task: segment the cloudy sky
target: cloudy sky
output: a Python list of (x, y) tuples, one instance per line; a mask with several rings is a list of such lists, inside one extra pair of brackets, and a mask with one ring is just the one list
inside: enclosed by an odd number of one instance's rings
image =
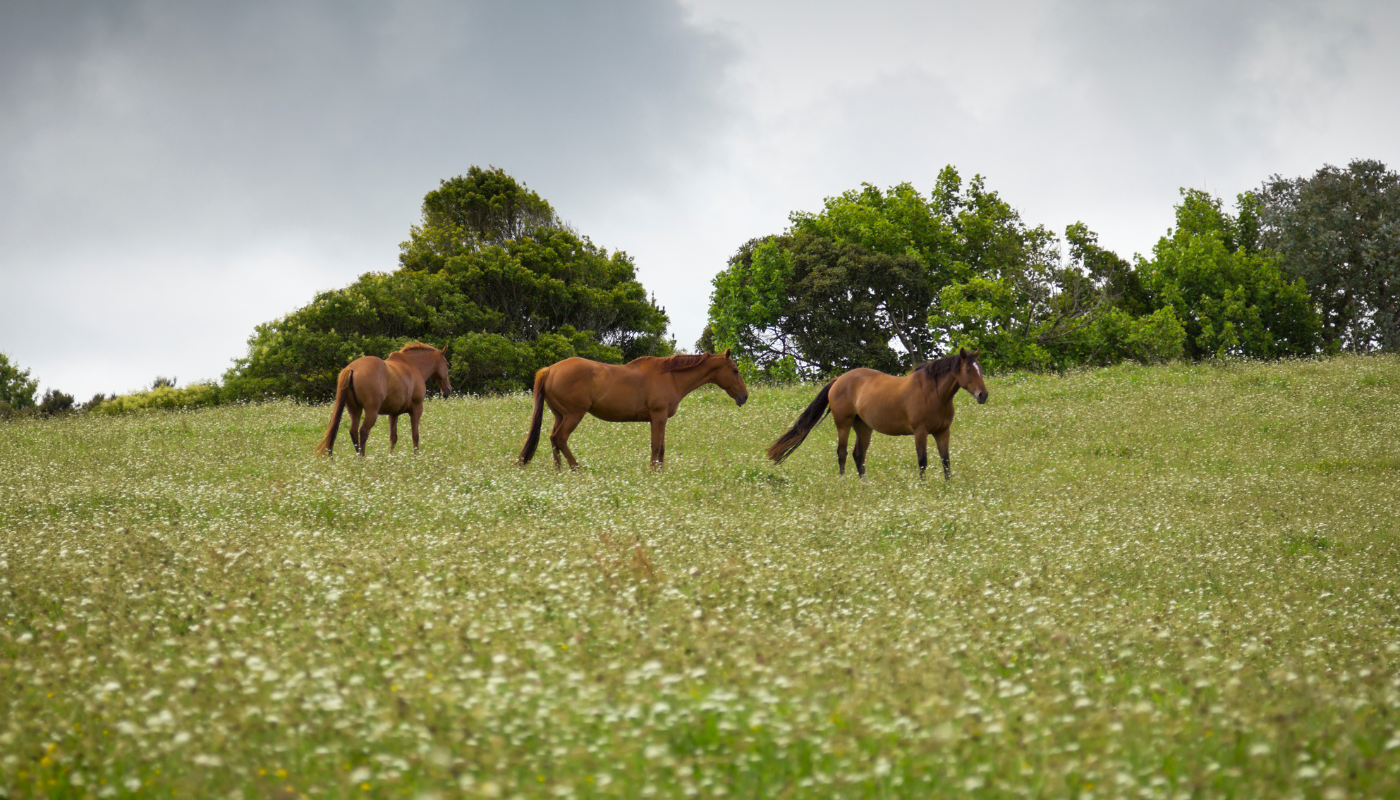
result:
[(426, 191), (475, 164), (500, 166), (549, 199), (561, 215), (600, 245), (633, 254), (643, 283), (667, 309), (680, 344), (694, 343), (704, 323), (711, 279), (742, 241), (784, 229), (790, 211), (819, 209), (823, 198), (868, 182), (885, 187), (906, 180), (927, 191), (944, 164), (981, 175), (1033, 224), (1086, 223), (1119, 254), (1147, 253), (1170, 224), (1179, 187), (1198, 187), (1229, 198), (1276, 173), (1291, 177), (1357, 158), (1377, 158), (1400, 168), (1400, 6), (1394, 3), (1077, 0), (1038, 2), (850, 2), (739, 0), (572, 2), (83, 2), (0, 0), (0, 349), (50, 386), (79, 395), (137, 389), (158, 375), (215, 379), (242, 353), (252, 329), (367, 271), (390, 271)]

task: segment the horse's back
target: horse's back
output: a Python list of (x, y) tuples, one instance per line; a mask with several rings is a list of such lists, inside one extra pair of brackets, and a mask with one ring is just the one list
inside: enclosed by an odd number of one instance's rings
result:
[(909, 399), (913, 376), (893, 376), (870, 368), (856, 368), (842, 375), (832, 385), (829, 397), (833, 414), (840, 418), (858, 417), (877, 431), (891, 435), (909, 435), (918, 423), (910, 414)]
[(651, 364), (640, 359), (625, 365), (606, 364), (579, 357), (572, 357), (550, 366), (546, 379), (546, 396), (552, 407), (587, 412), (609, 421), (632, 421), (644, 417), (647, 378), (655, 373)]

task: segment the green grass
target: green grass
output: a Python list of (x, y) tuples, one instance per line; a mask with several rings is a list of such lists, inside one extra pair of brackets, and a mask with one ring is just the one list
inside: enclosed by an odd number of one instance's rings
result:
[(665, 472), (647, 470), (648, 428), (586, 420), (572, 440), (584, 470), (556, 475), (547, 455), (524, 471), (513, 464), (530, 410), (527, 396), (431, 402), (423, 420), (423, 453), (387, 455), (387, 425), (373, 432), (369, 459), (311, 457), (328, 410), (285, 403), (0, 424), (0, 797), (688, 796), (799, 797), (1385, 797), (1400, 791), (1400, 358), (1376, 357), (1262, 365), (1125, 367), (1054, 376), (994, 376), (985, 407), (961, 396), (952, 438), (953, 481), (918, 480), (911, 440), (876, 437), (866, 481), (837, 478), (829, 420), (780, 468), (761, 455), (812, 398), (815, 388), (756, 389), (743, 409), (711, 387), (690, 396), (670, 425)]

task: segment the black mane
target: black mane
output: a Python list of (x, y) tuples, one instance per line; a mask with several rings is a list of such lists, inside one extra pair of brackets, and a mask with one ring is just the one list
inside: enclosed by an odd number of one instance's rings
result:
[(960, 358), (960, 352), (951, 354), (928, 362), (918, 367), (914, 371), (920, 371), (930, 378), (937, 378), (955, 371)]

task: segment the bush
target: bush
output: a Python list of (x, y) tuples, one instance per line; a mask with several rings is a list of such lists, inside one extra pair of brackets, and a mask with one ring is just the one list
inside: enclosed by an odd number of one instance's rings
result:
[(45, 392), (37, 410), (40, 414), (50, 415), (72, 411), (74, 406), (74, 397), (55, 389), (50, 389)]
[(97, 414), (113, 415), (143, 410), (187, 408), (218, 405), (221, 401), (221, 391), (219, 386), (211, 381), (191, 384), (182, 389), (166, 386), (161, 386), (149, 390), (116, 397), (99, 404), (92, 409)]

